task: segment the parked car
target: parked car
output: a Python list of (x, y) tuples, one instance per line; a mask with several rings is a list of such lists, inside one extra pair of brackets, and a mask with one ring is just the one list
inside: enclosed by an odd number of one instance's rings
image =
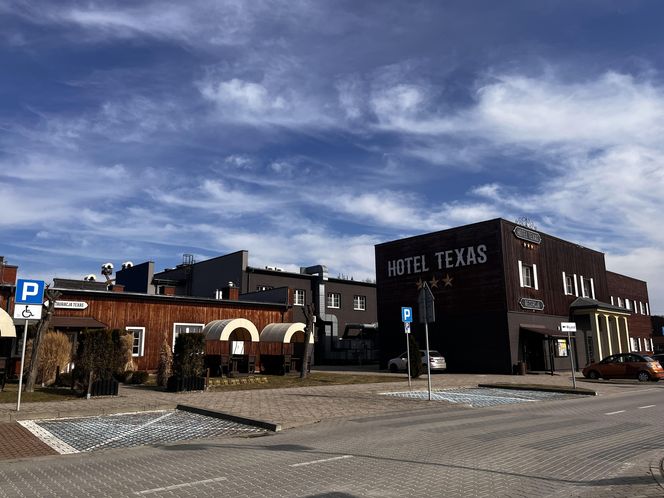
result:
[[(429, 359), (431, 371), (442, 371), (446, 370), (446, 362), (444, 357), (436, 350), (429, 350)], [(391, 372), (406, 371), (407, 369), (407, 352), (405, 352), (400, 355), (388, 361), (388, 368)], [(426, 359), (424, 351), (420, 351), (423, 366), (426, 368)]]
[(664, 353), (655, 353), (657, 354), (648, 355), (652, 358), (656, 360), (664, 367)]
[(583, 375), (587, 378), (592, 379), (605, 378), (603, 379), (618, 378), (635, 378), (643, 382), (650, 380), (657, 381), (664, 378), (664, 369), (658, 361), (646, 355), (635, 353), (622, 353), (609, 356), (598, 362), (592, 363), (586, 366), (582, 371)]

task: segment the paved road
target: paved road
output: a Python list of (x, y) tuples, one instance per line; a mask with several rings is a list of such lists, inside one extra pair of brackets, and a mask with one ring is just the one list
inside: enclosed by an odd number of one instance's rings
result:
[(480, 408), (468, 408), (436, 401), (424, 409), (416, 402), (417, 409), (363, 416), (340, 417), (263, 437), (218, 439), (139, 448), (106, 450), (90, 454), (46, 457), (30, 461), (3, 462), (0, 466), (0, 496), (254, 496), (446, 496), (609, 497), (664, 496), (664, 491), (651, 474), (651, 465), (658, 465), (664, 454), (664, 427), (659, 420), (664, 404), (664, 385), (635, 385), (601, 397), (547, 401)]

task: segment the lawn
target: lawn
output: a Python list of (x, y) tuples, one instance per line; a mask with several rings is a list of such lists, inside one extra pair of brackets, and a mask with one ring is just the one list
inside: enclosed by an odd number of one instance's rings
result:
[[(21, 403), (53, 401), (61, 401), (78, 397), (75, 392), (68, 388), (36, 387), (34, 393), (28, 393), (24, 391), (21, 396)], [(16, 403), (18, 395), (18, 383), (13, 383), (7, 382), (4, 389), (0, 394), (0, 403)]]
[(392, 382), (398, 382), (406, 379), (405, 375), (401, 378), (394, 376), (363, 374), (348, 374), (317, 372), (309, 374), (305, 379), (300, 379), (299, 375), (259, 375), (251, 377), (227, 378), (220, 378), (221, 382), (226, 381), (226, 384), (216, 385), (217, 378), (210, 378), (211, 390), (215, 391), (234, 390), (287, 388), (336, 385), (362, 384)]

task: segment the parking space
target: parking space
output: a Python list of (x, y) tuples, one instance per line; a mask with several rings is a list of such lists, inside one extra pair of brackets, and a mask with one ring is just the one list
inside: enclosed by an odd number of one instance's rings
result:
[(223, 436), (241, 436), (265, 433), (265, 429), (218, 418), (205, 416), (185, 411), (173, 410), (122, 414), (92, 417), (64, 419), (21, 421), (20, 424), (57, 452), (63, 454), (94, 451), (109, 448), (120, 448)]
[[(537, 391), (500, 389), (490, 388), (454, 388), (441, 390), (439, 389), (433, 390), (431, 394), (431, 399), (437, 401), (445, 401), (457, 404), (462, 404), (474, 407), (485, 407), (510, 404), (547, 400), (564, 399), (573, 395), (558, 393)], [(400, 392), (385, 392), (380, 394), (387, 396), (421, 400), (428, 399), (428, 391), (402, 391)]]

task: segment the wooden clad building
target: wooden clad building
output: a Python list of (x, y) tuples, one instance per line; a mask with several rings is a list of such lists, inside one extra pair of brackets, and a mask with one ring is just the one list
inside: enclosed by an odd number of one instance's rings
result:
[(405, 350), (405, 341), (400, 312), (402, 306), (413, 307), (415, 318), (412, 328), (422, 349), (424, 345), (424, 325), (418, 323), (418, 293), (426, 281), (434, 296), (436, 320), (429, 325), (430, 348), (442, 351), (450, 371), (512, 373), (522, 362), (531, 370), (569, 369), (567, 336), (557, 330), (561, 322), (575, 322), (578, 330), (573, 339), (578, 366), (620, 351), (651, 351), (652, 347), (647, 286), (645, 282), (607, 271), (603, 253), (500, 219), (470, 225), (376, 245), (377, 299), (382, 349), (381, 364)]
[[(171, 347), (179, 333), (203, 332), (205, 325), (216, 320), (244, 319), (249, 321), (260, 331), (271, 323), (292, 322), (292, 310), (285, 304), (226, 300), (109, 291), (59, 288), (62, 293), (54, 311), (51, 328), (75, 334), (81, 330), (98, 327), (128, 330), (134, 335), (133, 355), (137, 370), (155, 370), (158, 365), (160, 348), (165, 340)], [(214, 345), (208, 345), (212, 350), (216, 350)]]

